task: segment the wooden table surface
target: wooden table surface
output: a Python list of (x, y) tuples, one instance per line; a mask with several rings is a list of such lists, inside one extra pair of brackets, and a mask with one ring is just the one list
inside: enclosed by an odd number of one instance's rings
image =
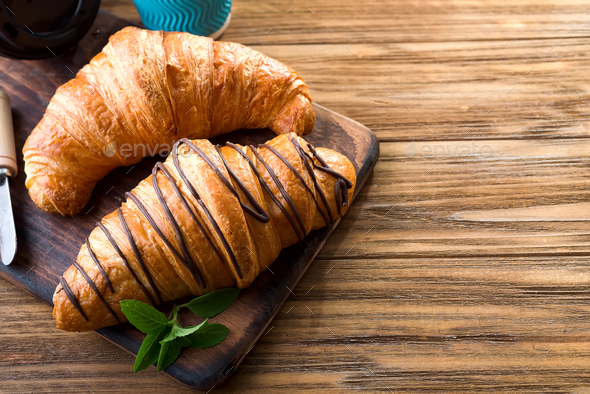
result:
[[(590, 255), (589, 146), (590, 124), (590, 4), (571, 0), (478, 1), (391, 1), (330, 0), (320, 4), (297, 2), (236, 0), (232, 10), (232, 23), (222, 39), (241, 42), (290, 65), (302, 74), (316, 102), (361, 122), (375, 131), (381, 142), (381, 158), (361, 194), (263, 336), (231, 379), (213, 392), (406, 392), (410, 391), (581, 392), (590, 388)], [(58, 392), (63, 393), (94, 392), (157, 393), (193, 392), (152, 369), (134, 375), (132, 357), (93, 333), (70, 334), (55, 330), (50, 307), (8, 283), (0, 280), (0, 393)], [(103, 0), (103, 8), (136, 23), (140, 21), (131, 1)]]

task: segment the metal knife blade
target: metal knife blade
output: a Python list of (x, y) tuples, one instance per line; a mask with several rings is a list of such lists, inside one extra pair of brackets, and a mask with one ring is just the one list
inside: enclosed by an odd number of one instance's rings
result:
[(4, 169), (0, 169), (0, 260), (5, 265), (9, 265), (12, 261), (16, 252), (17, 243), (15, 225), (10, 196), (8, 171)]

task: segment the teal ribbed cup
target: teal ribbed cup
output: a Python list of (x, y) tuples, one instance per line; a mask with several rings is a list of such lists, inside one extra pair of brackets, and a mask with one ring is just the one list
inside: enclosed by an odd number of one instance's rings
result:
[(215, 39), (219, 38), (223, 33), (229, 24), (231, 13), (231, 0), (133, 0), (143, 23), (147, 29), (153, 30), (176, 31), (181, 31), (203, 36), (209, 36)]

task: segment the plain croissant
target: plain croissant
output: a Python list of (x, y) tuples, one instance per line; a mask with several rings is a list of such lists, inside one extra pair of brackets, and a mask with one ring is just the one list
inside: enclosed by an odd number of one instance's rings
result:
[(191, 295), (200, 295), (220, 288), (234, 286), (241, 288), (249, 286), (256, 276), (276, 259), (281, 249), (299, 242), (312, 230), (332, 223), (342, 214), (353, 194), (356, 177), (354, 165), (342, 154), (328, 149), (313, 147), (294, 133), (279, 136), (258, 147), (229, 144), (223, 147), (214, 146), (207, 140), (180, 140), (174, 146), (171, 154), (164, 163), (157, 163), (151, 175), (126, 195), (127, 199), (120, 208), (103, 218), (81, 248), (76, 261), (62, 276), (53, 297), (54, 307), (53, 315), (59, 328), (70, 331), (90, 330), (126, 321), (119, 305), (120, 300), (136, 299), (153, 305)]
[(207, 138), (239, 129), (269, 128), (278, 134), (293, 132), (299, 135), (311, 133), (315, 119), (307, 87), (298, 73), (279, 62), (252, 49), (235, 43), (215, 42), (210, 39), (185, 33), (152, 31), (128, 27), (111, 36), (105, 48), (79, 71), (76, 77), (58, 88), (41, 120), (27, 140), (23, 149), (29, 194), (37, 206), (47, 212), (73, 216), (82, 209), (89, 199), (96, 182), (116, 167), (134, 164), (152, 152), (167, 151), (178, 138)]

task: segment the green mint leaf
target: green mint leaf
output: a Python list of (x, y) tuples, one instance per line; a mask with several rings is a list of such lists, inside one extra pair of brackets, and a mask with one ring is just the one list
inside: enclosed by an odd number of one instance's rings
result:
[(240, 290), (235, 288), (226, 288), (214, 291), (194, 299), (188, 303), (183, 305), (189, 308), (194, 313), (201, 317), (205, 318), (212, 317), (222, 312), (231, 305), (231, 304), (239, 294)]
[(161, 342), (161, 347), (158, 359), (157, 366), (157, 370), (161, 371), (166, 368), (171, 364), (177, 359), (181, 352), (182, 347), (178, 345), (173, 341), (169, 342)]
[(179, 337), (174, 340), (174, 343), (182, 348), (187, 347), (191, 345), (191, 340), (189, 339), (190, 338), (186, 336), (184, 337)]
[(120, 303), (122, 311), (130, 322), (143, 333), (148, 334), (159, 332), (165, 328), (168, 324), (168, 320), (165, 315), (153, 307), (140, 301), (134, 300), (122, 300)]
[(204, 322), (199, 325), (195, 326), (186, 327), (182, 327), (175, 322), (171, 330), (161, 342), (162, 344), (176, 340), (178, 338), (184, 337), (191, 334), (195, 332), (208, 323), (208, 318)]
[(161, 346), (160, 342), (169, 332), (171, 328), (167, 327), (160, 332), (149, 334), (146, 336), (138, 352), (134, 366), (134, 372), (136, 372), (144, 370), (158, 361)]
[(187, 337), (191, 340), (191, 347), (200, 349), (214, 346), (218, 344), (224, 340), (227, 336), (230, 330), (229, 328), (221, 324), (216, 323), (212, 323), (204, 326), (198, 330)]

